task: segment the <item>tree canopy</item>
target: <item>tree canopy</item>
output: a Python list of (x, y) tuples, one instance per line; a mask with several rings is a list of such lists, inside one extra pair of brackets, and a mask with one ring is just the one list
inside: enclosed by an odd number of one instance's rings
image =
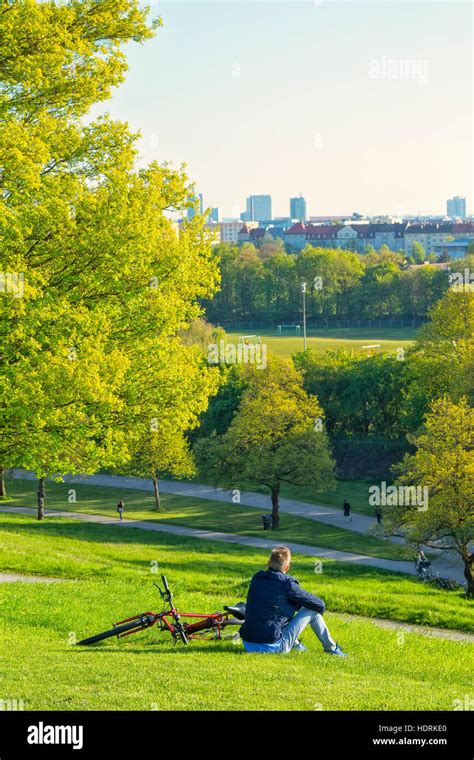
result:
[(2, 34), (0, 108), (4, 126), (0, 140), (1, 182), (0, 229), (3, 239), (2, 270), (17, 287), (6, 287), (2, 293), (1, 346), (2, 371), (0, 406), (2, 414), (1, 466), (30, 466), (40, 477), (63, 472), (91, 472), (101, 466), (126, 465), (155, 418), (164, 421), (175, 415), (181, 432), (206, 408), (208, 395), (217, 389), (218, 370), (207, 366), (199, 350), (185, 345), (177, 333), (203, 312), (199, 300), (214, 294), (220, 280), (204, 218), (197, 215), (177, 232), (170, 213), (186, 209), (191, 187), (183, 167), (176, 169), (163, 162), (136, 169), (136, 138), (125, 124), (103, 117), (87, 123), (82, 119), (93, 103), (108, 97), (112, 88), (121, 82), (127, 69), (122, 45), (149, 39), (160, 22), (148, 23), (147, 13), (136, 0), (70, 0), (61, 4), (23, 0), (3, 7), (0, 20)]
[(252, 367), (248, 370), (248, 385), (244, 391), (238, 408), (226, 432), (222, 436), (215, 435), (197, 442), (195, 449), (200, 467), (216, 483), (222, 483), (232, 488), (243, 488), (251, 484), (265, 486), (271, 495), (273, 526), (279, 527), (279, 497), (281, 484), (310, 485), (328, 490), (334, 485), (333, 464), (323, 423), (323, 412), (315, 396), (310, 396), (304, 391), (301, 374), (295, 369), (291, 361), (272, 355), (266, 369), (262, 371)]

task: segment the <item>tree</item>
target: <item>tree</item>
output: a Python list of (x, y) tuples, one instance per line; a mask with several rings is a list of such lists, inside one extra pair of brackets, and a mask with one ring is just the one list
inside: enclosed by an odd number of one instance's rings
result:
[(210, 344), (217, 344), (221, 339), (225, 339), (225, 330), (222, 328), (216, 328), (204, 318), (197, 318), (191, 322), (182, 329), (179, 334), (181, 341), (186, 345), (198, 345), (205, 356), (207, 356)]
[(402, 271), (397, 286), (397, 297), (401, 306), (401, 313), (405, 316), (410, 317), (425, 318), (430, 309), (442, 297), (449, 287), (449, 280), (447, 272), (425, 264), (425, 266), (415, 267)]
[(315, 248), (308, 244), (297, 259), (297, 269), (300, 279), (308, 282), (310, 297), (308, 301), (309, 317), (313, 314), (322, 314), (326, 317), (342, 314), (347, 314), (349, 306), (348, 296), (352, 290), (358, 286), (364, 270), (359, 256), (347, 250)]
[(400, 409), (403, 402), (406, 382), (403, 370), (403, 364), (395, 356), (385, 353), (368, 356), (353, 356), (345, 349), (340, 349), (336, 352), (319, 353), (311, 349), (294, 356), (295, 364), (303, 373), (305, 390), (310, 394), (316, 395), (325, 411), (328, 434), (349, 437), (380, 437), (389, 439), (401, 437), (405, 432), (401, 423)]
[(264, 265), (267, 316), (272, 319), (282, 321), (286, 319), (291, 319), (291, 315), (295, 313), (296, 303), (295, 305), (294, 296), (298, 286), (295, 257), (283, 251), (281, 252), (275, 252), (265, 260)]
[(291, 361), (272, 356), (266, 370), (252, 370), (248, 388), (244, 391), (240, 405), (226, 433), (221, 436), (213, 436), (196, 444), (195, 449), (200, 470), (212, 477), (215, 483), (221, 483), (233, 488), (256, 484), (268, 488), (271, 498), (273, 527), (279, 527), (279, 497), (282, 483), (330, 488), (334, 485), (333, 464), (323, 423), (323, 413), (316, 398), (308, 395), (303, 391), (301, 374), (296, 371)]
[(415, 263), (420, 264), (424, 261), (426, 256), (424, 247), (417, 241), (412, 242), (412, 247), (411, 254), (413, 259)]
[(208, 408), (200, 417), (199, 427), (192, 431), (188, 437), (193, 445), (199, 438), (207, 438), (214, 434), (222, 435), (227, 431), (234, 416), (240, 404), (244, 390), (248, 387), (249, 373), (244, 371), (243, 366), (238, 364), (219, 365), (220, 379), (219, 388), (216, 394), (210, 398)]
[(402, 275), (399, 265), (392, 258), (395, 254), (386, 258), (383, 253), (373, 258), (369, 253), (366, 257), (366, 269), (357, 289), (354, 293), (352, 299), (358, 313), (366, 318), (377, 318), (397, 315), (400, 311), (400, 301), (397, 291), (397, 285)]
[(428, 489), (429, 500), (427, 509), (420, 509), (410, 503), (389, 507), (384, 510), (385, 523), (392, 533), (405, 534), (408, 541), (438, 549), (455, 551), (461, 558), (465, 567), (465, 574), (468, 581), (467, 592), (469, 596), (474, 596), (474, 582), (470, 571), (471, 563), (471, 545), (474, 538), (474, 411), (463, 398), (457, 404), (445, 397), (433, 402), (421, 432), (412, 439), (418, 448), (414, 455), (408, 455), (397, 468), (398, 476), (396, 486), (414, 486)]
[(447, 395), (455, 402), (465, 395), (470, 402), (474, 404), (474, 292), (464, 290), (459, 292), (451, 288), (445, 294), (430, 310), (430, 321), (421, 328), (413, 346), (406, 351), (406, 368), (408, 383), (405, 403), (403, 409), (409, 430), (415, 431), (422, 422), (431, 401)]
[(128, 473), (142, 477), (151, 478), (153, 485), (156, 511), (161, 511), (161, 503), (159, 487), (159, 479), (164, 473), (178, 477), (189, 477), (195, 474), (194, 462), (186, 440), (181, 431), (177, 431), (172, 425), (160, 423), (156, 427), (151, 429), (146, 437), (143, 437), (136, 449), (136, 454), (127, 468)]
[[(205, 394), (212, 389), (214, 370), (206, 366), (199, 351), (190, 352), (176, 334), (203, 312), (198, 300), (211, 296), (219, 284), (217, 265), (203, 216), (197, 215), (176, 233), (168, 212), (187, 208), (190, 188), (185, 172), (156, 162), (138, 171), (135, 166), (137, 136), (130, 133), (128, 126), (105, 117), (84, 125), (83, 119), (92, 103), (108, 97), (112, 87), (122, 81), (127, 66), (120, 46), (129, 41), (141, 42), (152, 35), (155, 24), (147, 24), (147, 11), (135, 0), (70, 0), (66, 4), (20, 0), (0, 13), (2, 82), (0, 110), (4, 125), (0, 138), (1, 187), (0, 232), (3, 236), (2, 271), (21, 276), (21, 293), (14, 288), (5, 294), (0, 322), (2, 373), (0, 381), (2, 428), (0, 466), (28, 466), (40, 477), (39, 516), (44, 512), (44, 477), (63, 472), (92, 472), (101, 466), (121, 466), (130, 458), (148, 413), (163, 419), (167, 403), (179, 416), (187, 403), (195, 416), (206, 407)], [(183, 367), (188, 362), (194, 403), (184, 396), (172, 368)]]
[(151, 478), (155, 492), (156, 510), (160, 509), (158, 480), (166, 474), (178, 477), (194, 475), (195, 468), (186, 433), (199, 425), (199, 414), (206, 410), (209, 396), (216, 394), (219, 382), (219, 372), (217, 368), (207, 366), (199, 346), (183, 346), (179, 338), (169, 341), (162, 362), (151, 361), (146, 365), (146, 352), (140, 365), (146, 379), (146, 388), (140, 378), (130, 375), (125, 390), (121, 428), (126, 434), (131, 461), (117, 470), (131, 474)]

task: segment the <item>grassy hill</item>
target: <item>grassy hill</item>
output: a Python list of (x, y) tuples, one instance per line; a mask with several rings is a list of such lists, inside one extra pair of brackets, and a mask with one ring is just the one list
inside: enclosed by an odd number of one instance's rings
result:
[[(415, 558), (414, 552), (406, 547), (376, 537), (361, 534), (320, 522), (282, 513), (280, 529), (263, 534), (260, 516), (270, 511), (232, 503), (227, 503), (170, 494), (162, 494), (162, 512), (156, 512), (154, 498), (151, 493), (129, 489), (60, 483), (47, 483), (47, 510), (73, 511), (117, 517), (116, 505), (122, 497), (126, 507), (123, 519), (158, 520), (165, 523), (206, 530), (215, 530), (245, 536), (268, 537), (280, 542), (293, 542), (396, 560), (410, 560)], [(36, 482), (15, 480), (7, 486), (12, 499), (3, 503), (29, 507), (36, 507)], [(76, 491), (76, 503), (68, 503), (68, 493), (72, 487)]]
[(25, 700), (25, 710), (77, 709), (100, 710), (194, 710), (198, 709), (315, 710), (453, 709), (453, 701), (469, 693), (474, 662), (472, 644), (379, 628), (372, 620), (348, 618), (344, 613), (373, 616), (455, 627), (473, 628), (473, 609), (460, 595), (430, 589), (404, 576), (333, 562), (325, 564), (323, 575), (314, 575), (312, 558), (297, 557), (291, 570), (305, 588), (322, 595), (328, 606), (326, 617), (334, 637), (351, 655), (345, 659), (327, 657), (308, 628), (301, 637), (310, 651), (280, 656), (249, 655), (232, 642), (194, 642), (188, 647), (176, 646), (155, 628), (119, 641), (111, 640), (91, 648), (74, 648), (73, 641), (109, 627), (112, 621), (149, 609), (158, 611), (162, 606), (152, 584), (157, 578), (151, 568), (167, 575), (180, 610), (211, 612), (244, 598), (251, 574), (265, 566), (266, 553), (251, 549), (128, 529), (85, 524), (62, 518), (50, 518), (44, 523), (20, 515), (0, 515), (0, 567), (4, 570), (60, 577), (64, 582), (50, 585), (19, 583), (0, 584), (0, 617), (2, 694)]

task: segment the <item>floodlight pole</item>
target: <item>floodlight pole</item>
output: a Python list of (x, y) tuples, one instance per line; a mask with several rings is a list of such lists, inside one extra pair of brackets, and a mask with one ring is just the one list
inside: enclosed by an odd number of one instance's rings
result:
[(307, 283), (306, 282), (302, 282), (301, 284), (301, 288), (303, 297), (303, 324), (304, 346), (304, 350), (305, 352), (307, 348), (306, 325), (306, 316), (305, 299)]

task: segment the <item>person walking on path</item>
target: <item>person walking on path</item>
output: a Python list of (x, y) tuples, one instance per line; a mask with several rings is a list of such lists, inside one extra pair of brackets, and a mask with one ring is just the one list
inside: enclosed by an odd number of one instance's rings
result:
[(345, 522), (352, 522), (351, 513), (351, 506), (347, 499), (344, 499), (343, 506), (343, 510)]
[(379, 506), (377, 506), (375, 510), (375, 515), (377, 520), (377, 524), (380, 525), (382, 524), (382, 512)]
[(119, 514), (119, 518), (122, 522), (123, 518), (123, 513), (125, 506), (123, 501), (122, 499), (118, 502), (117, 507), (117, 511)]

